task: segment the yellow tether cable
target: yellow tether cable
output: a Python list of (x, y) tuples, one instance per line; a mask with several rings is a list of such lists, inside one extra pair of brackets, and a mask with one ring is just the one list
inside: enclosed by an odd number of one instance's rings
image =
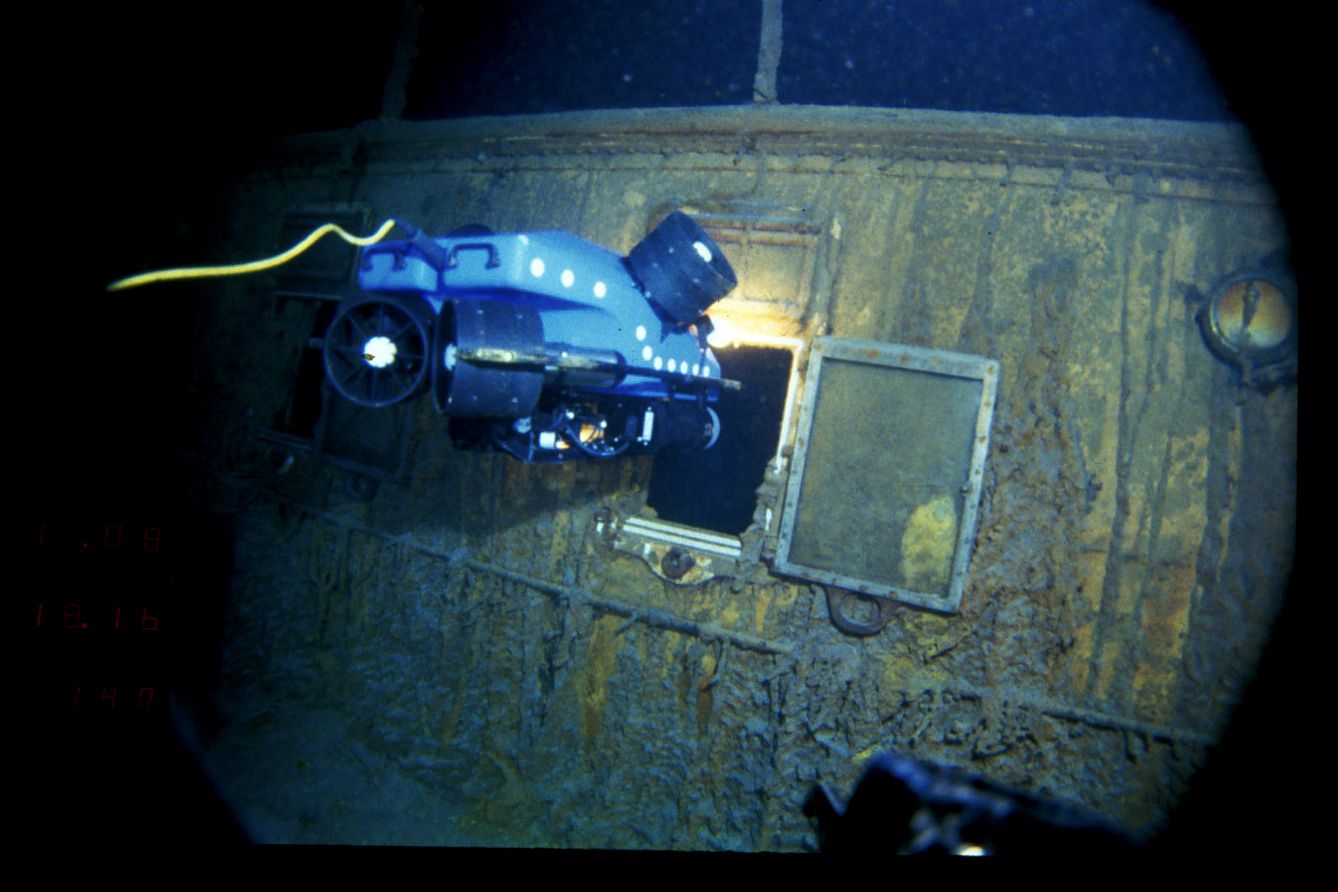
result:
[(387, 219), (373, 235), (366, 237), (356, 237), (334, 223), (327, 223), (317, 228), (297, 244), (282, 253), (269, 258), (239, 264), (168, 269), (144, 273), (117, 280), (107, 286), (107, 291), (118, 291), (158, 282), (189, 279), (238, 275), (262, 271), (279, 266), (290, 261), (305, 251), (326, 234), (334, 232), (347, 242), (356, 246), (367, 246), (381, 241), (396, 223), (395, 219)]

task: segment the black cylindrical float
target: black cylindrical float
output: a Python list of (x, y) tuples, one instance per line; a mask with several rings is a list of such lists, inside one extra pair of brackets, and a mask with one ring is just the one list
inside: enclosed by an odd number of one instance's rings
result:
[[(519, 418), (530, 414), (538, 402), (544, 383), (545, 366), (524, 358), (545, 355), (542, 320), (533, 306), (510, 301), (466, 297), (444, 303), (437, 321), (432, 368), (432, 386), (437, 410), (445, 414), (489, 418)], [(478, 355), (502, 356), (508, 353), (520, 358), (516, 362), (498, 362), (466, 358)]]

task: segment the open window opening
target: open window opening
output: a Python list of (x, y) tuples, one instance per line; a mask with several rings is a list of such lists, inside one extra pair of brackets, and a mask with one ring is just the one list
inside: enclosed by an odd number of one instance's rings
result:
[(715, 349), (725, 376), (742, 382), (739, 391), (724, 391), (716, 408), (722, 423), (719, 439), (712, 448), (702, 453), (662, 454), (656, 457), (646, 501), (659, 519), (733, 536), (741, 535), (752, 523), (757, 510), (757, 491), (777, 457), (795, 393), (794, 361), (798, 340), (774, 338), (734, 342)]
[(325, 374), (319, 337), (328, 327), (337, 306), (336, 301), (329, 300), (319, 303), (308, 341), (302, 352), (290, 398), (273, 421), (272, 429), (280, 433), (308, 439), (314, 436), (322, 405), (322, 386)]

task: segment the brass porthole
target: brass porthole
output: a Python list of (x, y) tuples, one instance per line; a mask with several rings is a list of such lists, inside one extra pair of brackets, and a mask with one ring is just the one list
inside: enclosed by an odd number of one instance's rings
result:
[(1243, 383), (1249, 386), (1268, 387), (1294, 377), (1297, 333), (1297, 312), (1294, 286), (1284, 277), (1268, 272), (1250, 272), (1230, 275), (1214, 289), (1199, 313), (1199, 321), (1205, 340), (1216, 355), (1241, 369)]

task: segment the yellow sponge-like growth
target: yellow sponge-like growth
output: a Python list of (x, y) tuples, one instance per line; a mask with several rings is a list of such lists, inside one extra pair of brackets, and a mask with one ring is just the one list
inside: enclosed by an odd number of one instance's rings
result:
[(912, 514), (902, 537), (900, 569), (904, 585), (920, 591), (935, 592), (946, 588), (951, 572), (951, 564), (955, 546), (957, 519), (951, 498), (944, 494), (917, 507)]

